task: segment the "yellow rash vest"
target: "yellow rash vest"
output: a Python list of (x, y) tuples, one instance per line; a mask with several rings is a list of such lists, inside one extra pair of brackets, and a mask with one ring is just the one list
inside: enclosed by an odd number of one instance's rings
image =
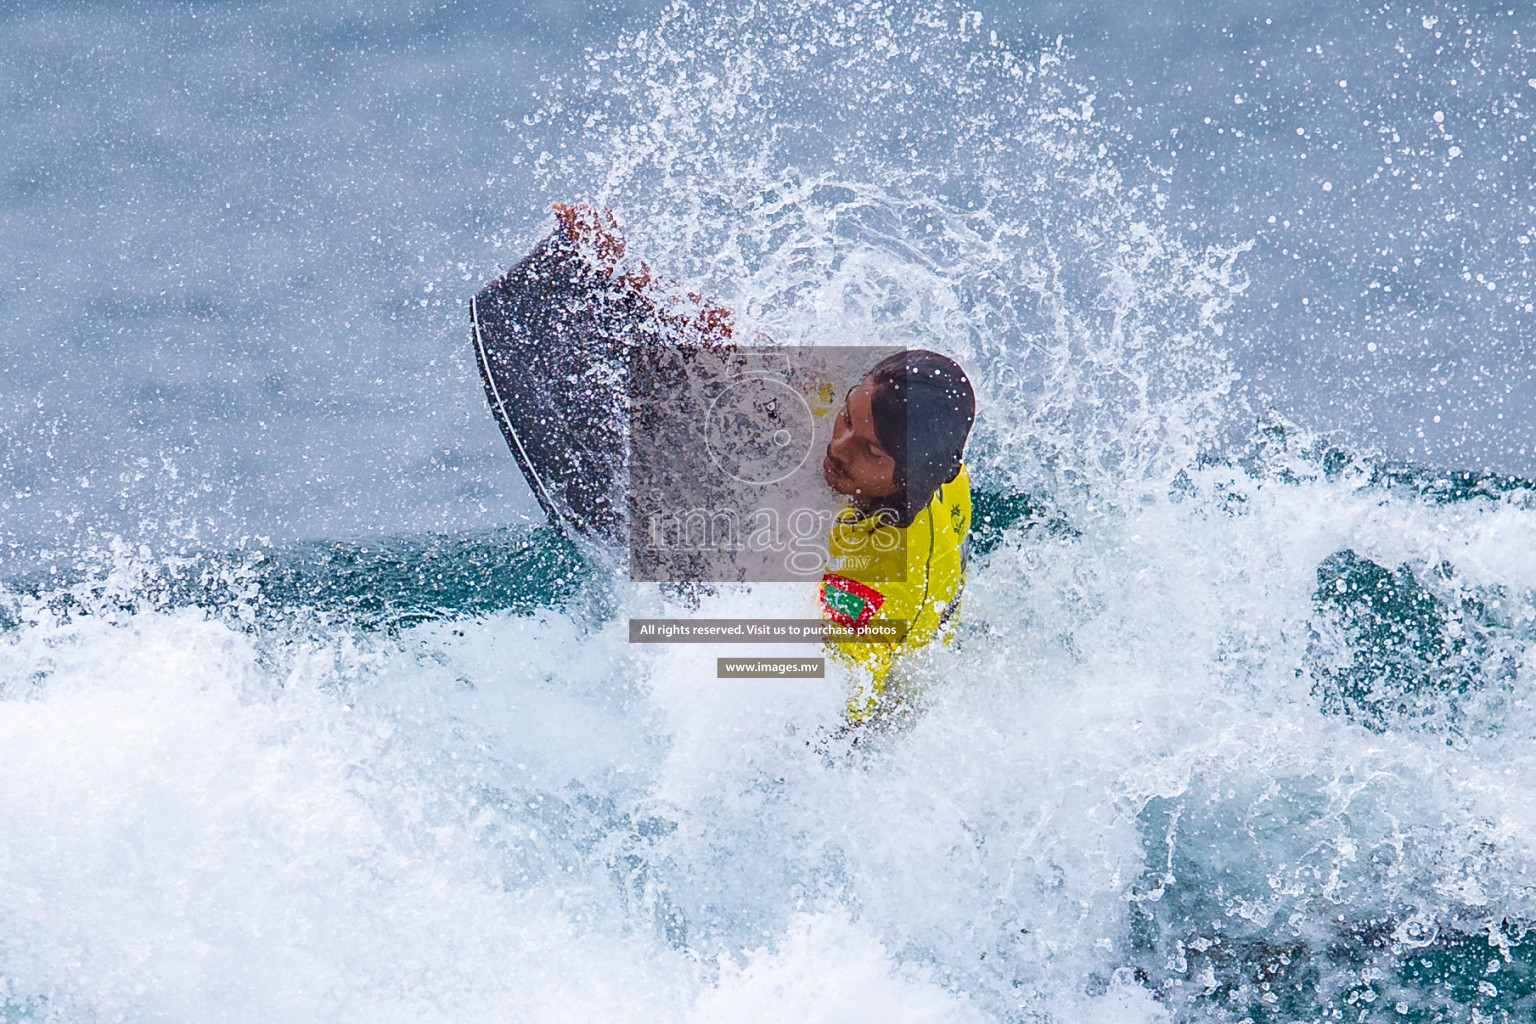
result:
[(938, 634), (948, 642), (948, 627), (958, 610), (969, 550), (968, 539), (971, 520), (971, 494), (967, 470), (963, 464), (955, 477), (941, 486), (927, 506), (904, 528), (847, 508), (840, 513), (830, 535), (830, 561), (818, 589), (822, 616), (857, 632), (869, 632), (871, 623), (907, 622), (906, 636), (897, 643), (856, 640), (828, 641), (833, 657), (869, 669), (874, 690), (853, 696), (847, 715), (856, 721), (867, 716), (877, 703), (894, 658), (927, 644)]

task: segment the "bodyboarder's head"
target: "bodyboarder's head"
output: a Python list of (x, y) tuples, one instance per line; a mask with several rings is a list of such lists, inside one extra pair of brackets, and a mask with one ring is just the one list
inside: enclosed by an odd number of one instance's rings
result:
[(951, 359), (927, 350), (905, 350), (882, 360), (850, 391), (837, 418), (823, 464), (823, 474), (834, 491), (851, 496), (856, 506), (868, 514), (888, 510), (887, 518), (901, 526), (908, 525), (930, 501), (941, 485), (957, 476), (975, 413), (974, 391), (963, 370)]

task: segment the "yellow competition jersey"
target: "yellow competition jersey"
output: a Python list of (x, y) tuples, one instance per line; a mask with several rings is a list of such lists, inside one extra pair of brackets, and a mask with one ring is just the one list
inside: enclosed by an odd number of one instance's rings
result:
[(910, 624), (904, 640), (896, 643), (849, 640), (827, 644), (834, 656), (869, 669), (875, 694), (855, 696), (849, 707), (849, 716), (858, 720), (869, 713), (882, 689), (893, 659), (930, 642), (939, 633), (948, 641), (947, 627), (958, 610), (969, 548), (971, 497), (968, 474), (963, 464), (955, 478), (942, 485), (928, 505), (904, 528), (881, 523), (873, 517), (860, 517), (852, 507), (841, 512), (830, 539), (830, 566), (818, 587), (823, 617), (862, 632), (872, 621), (904, 621)]

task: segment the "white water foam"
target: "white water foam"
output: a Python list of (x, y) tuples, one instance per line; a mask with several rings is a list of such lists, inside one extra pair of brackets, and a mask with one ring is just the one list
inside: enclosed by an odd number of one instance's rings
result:
[[(1375, 730), (1320, 712), (1302, 667), (1320, 559), (1344, 546), (1387, 564), (1454, 562), (1468, 584), (1502, 589), (1514, 618), (1532, 620), (1536, 559), (1508, 557), (1532, 531), (1532, 512), (1510, 501), (1433, 506), (1333, 478), (1279, 483), (1212, 468), (1178, 502), (1163, 494), (1075, 521), (1079, 536), (1019, 530), (974, 569), (961, 636), (904, 666), (905, 683), (923, 713), (851, 753), (830, 738), (849, 680), (715, 681), (711, 645), (627, 645), (622, 619), (594, 625), (558, 611), (420, 626), (400, 634), (261, 635), (192, 610), (31, 618), (3, 646), (0, 931), (11, 1015), (75, 1020), (576, 1019), (1163, 1020), (1170, 1011), (1134, 980), (1130, 914), (1192, 884), (1208, 886), (1210, 919), (1188, 921), (1190, 938), (1245, 931), (1320, 943), (1343, 915), (1473, 930), (1536, 913), (1529, 877), (1536, 864), (1531, 711), (1513, 684), (1453, 740), (1437, 727)], [(797, 614), (805, 597), (790, 585), (703, 594), (696, 615)], [(690, 613), (641, 589), (621, 599), (623, 614)], [(1147, 814), (1159, 802), (1175, 808), (1164, 833)]]

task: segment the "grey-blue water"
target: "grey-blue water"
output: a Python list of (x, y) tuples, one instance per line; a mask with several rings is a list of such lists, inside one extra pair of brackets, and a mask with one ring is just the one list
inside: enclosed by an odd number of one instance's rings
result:
[[(659, 7), (363, 4), (17, 4), (4, 13), (0, 281), (6, 559), (110, 534), (225, 545), (240, 536), (321, 537), (502, 525), (532, 509), (486, 415), (467, 359), (462, 299), (536, 237), (547, 203), (571, 190), (534, 179), (518, 130), (559, 77), (578, 75), (582, 53), (657, 19)], [(1536, 474), (1530, 260), (1536, 201), (1529, 131), (1532, 11), (1518, 7), (1175, 3), (980, 7), (984, 29), (1024, 47), (1065, 34), (1069, 78), (1089, 91), (1113, 161), (1131, 183), (1157, 190), (1162, 223), (1189, 248), (1253, 243), (1235, 264), (1249, 283), (1222, 321), (1254, 412), (1277, 410), (1301, 425), (1437, 466)]]
[[(0, 1011), (9, 1021), (245, 1020), (1528, 1021), (1536, 988), (1536, 762), (1531, 680), (1536, 611), (1536, 422), (1532, 271), (1536, 11), (1525, 5), (969, 5), (791, 2), (771, 5), (11, 4), (0, 18)], [(834, 735), (850, 678), (718, 683), (711, 648), (628, 646), (629, 615), (815, 615), (809, 595), (788, 584), (687, 593), (629, 584), (546, 529), (487, 411), (468, 348), (466, 298), (548, 230), (550, 201), (609, 204), (629, 233), (630, 259), (730, 305), (742, 330), (797, 343), (919, 343), (960, 357), (979, 386), (977, 550), (958, 636), (901, 669), (911, 714), (851, 749)]]

